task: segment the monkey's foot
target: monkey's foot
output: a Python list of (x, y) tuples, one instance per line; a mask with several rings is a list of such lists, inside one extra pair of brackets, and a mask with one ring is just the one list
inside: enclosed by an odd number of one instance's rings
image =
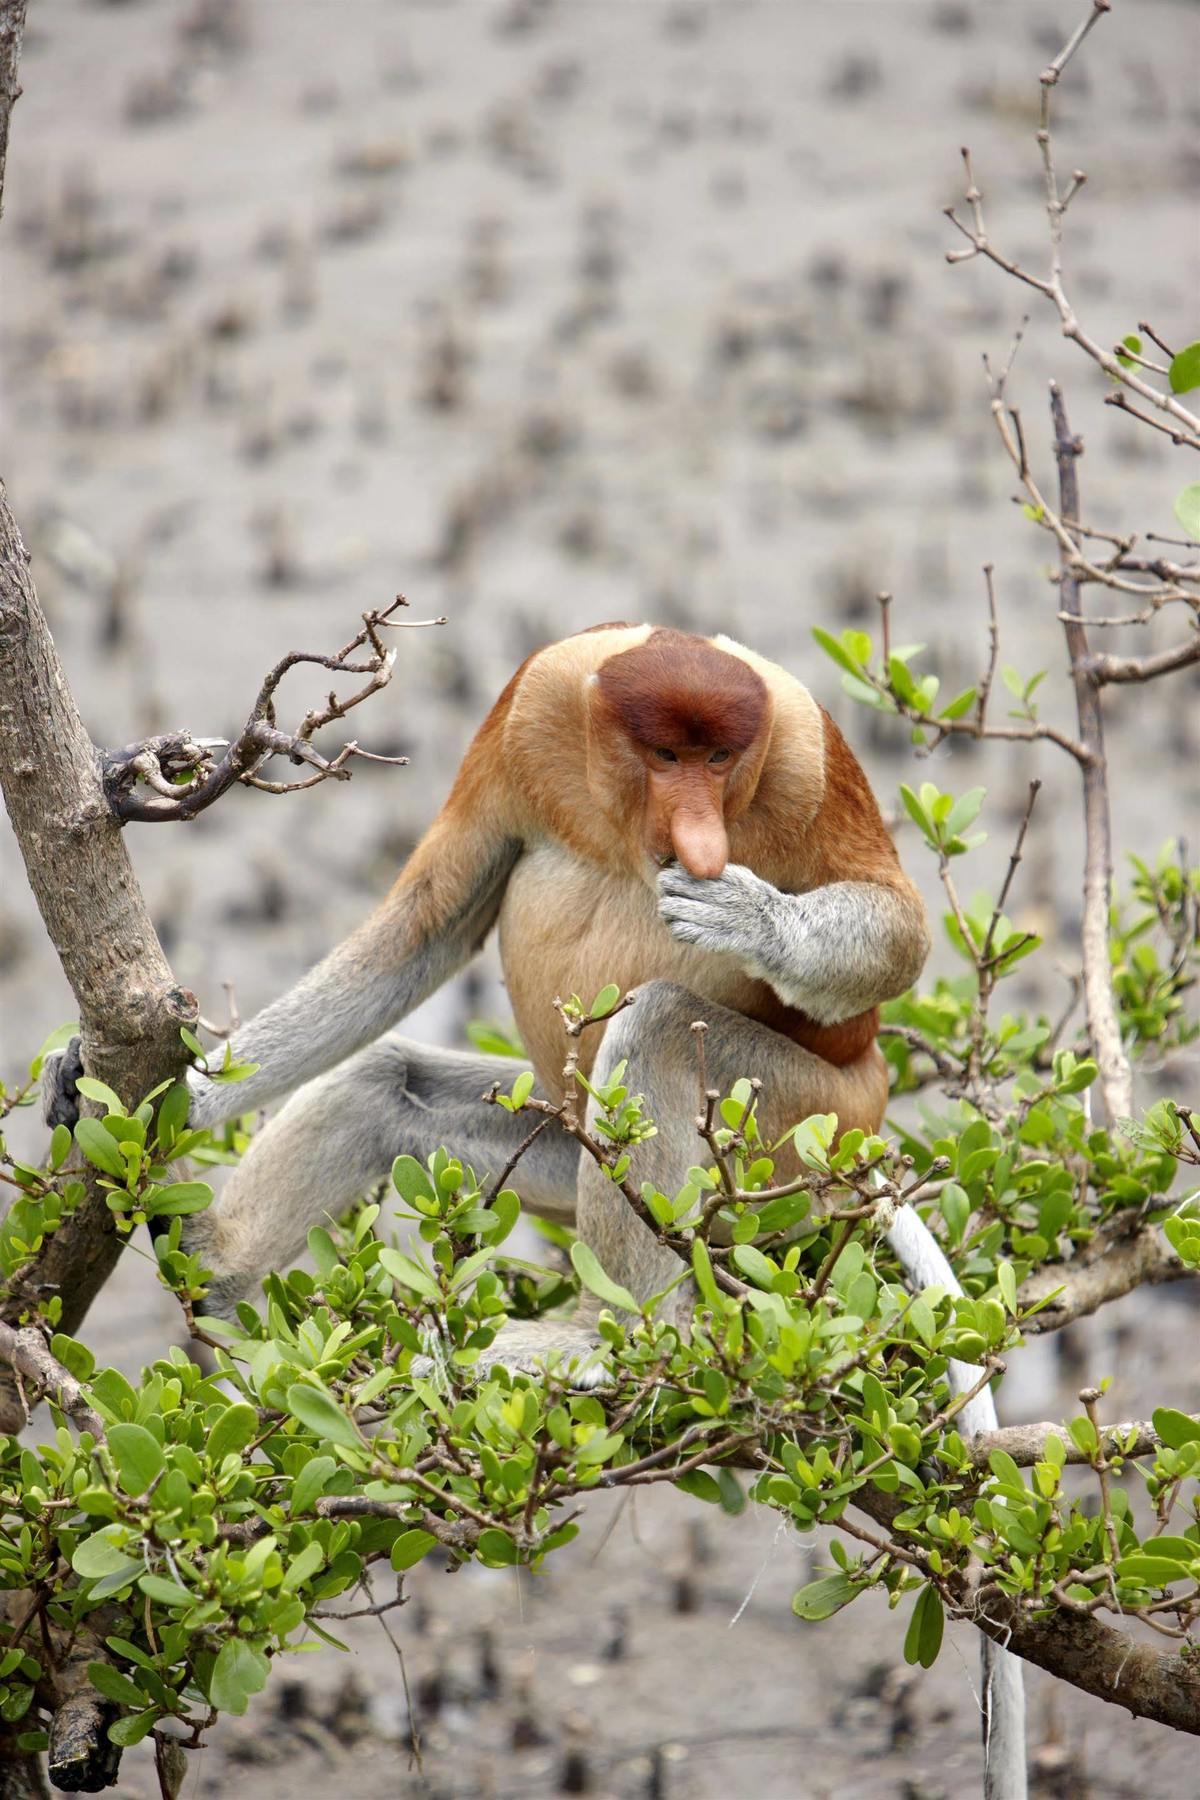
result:
[(80, 1036), (73, 1036), (64, 1050), (49, 1051), (43, 1062), (41, 1084), (42, 1109), (44, 1122), (53, 1128), (61, 1123), (73, 1129), (80, 1115), (80, 1102), (76, 1082), (83, 1071)]
[[(544, 1377), (548, 1372), (566, 1373), (571, 1387), (581, 1392), (611, 1385), (612, 1375), (604, 1363), (605, 1347), (593, 1329), (566, 1321), (517, 1321), (501, 1329), (492, 1345), (481, 1354), (476, 1368), (480, 1379), (485, 1379), (489, 1371), (498, 1364), (511, 1373), (527, 1373)], [(439, 1360), (436, 1355), (413, 1359), (412, 1374), (427, 1379), (438, 1374)]]

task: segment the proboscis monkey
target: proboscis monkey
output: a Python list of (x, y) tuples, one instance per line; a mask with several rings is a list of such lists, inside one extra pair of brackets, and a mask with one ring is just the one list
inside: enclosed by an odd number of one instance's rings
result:
[[(207, 1126), (291, 1092), (292, 1098), (258, 1136), (215, 1207), (193, 1224), (191, 1240), (216, 1272), (207, 1310), (226, 1314), (265, 1274), (301, 1254), (311, 1224), (341, 1211), (406, 1152), (421, 1159), (444, 1141), (479, 1172), (498, 1172), (526, 1133), (526, 1123), (480, 1097), (513, 1074), (507, 1059), (423, 1047), (390, 1029), (473, 956), (496, 923), (512, 1009), (544, 1092), (559, 1096), (564, 1047), (555, 996), (591, 996), (609, 982), (637, 992), (636, 1004), (582, 1039), (581, 1067), (602, 1077), (622, 1058), (659, 1131), (634, 1151), (633, 1176), (674, 1192), (695, 1158), (696, 1069), (690, 1023), (705, 1019), (708, 1080), (724, 1091), (745, 1074), (763, 1078), (762, 1127), (769, 1138), (813, 1112), (836, 1112), (841, 1128), (878, 1129), (887, 1099), (886, 1067), (876, 1044), (877, 1004), (912, 984), (929, 947), (922, 903), (902, 869), (862, 770), (833, 721), (794, 677), (737, 643), (617, 623), (571, 637), (535, 653), (509, 682), (470, 747), (446, 804), (375, 914), (307, 976), (235, 1035), (234, 1057), (259, 1065), (246, 1082), (220, 1085), (193, 1071), (191, 1122)], [(516, 1183), (529, 1210), (574, 1225), (613, 1278), (641, 1299), (668, 1286), (679, 1265), (564, 1131), (545, 1130), (522, 1160)], [(586, 1354), (596, 1345), (594, 1304), (586, 1294), (574, 1319), (511, 1325), (496, 1341), (495, 1359), (524, 1367), (551, 1348)], [(948, 1266), (915, 1213), (902, 1209), (892, 1240), (914, 1280), (954, 1285)], [(684, 1286), (666, 1304), (690, 1304)]]
[[(509, 1060), (424, 1047), (389, 1030), (464, 964), (497, 923), (509, 1000), (543, 1092), (559, 1097), (565, 1046), (555, 996), (591, 996), (610, 982), (637, 993), (636, 1004), (581, 1040), (584, 1073), (628, 1059), (628, 1083), (643, 1094), (659, 1134), (636, 1149), (632, 1176), (674, 1192), (695, 1159), (696, 1061), (690, 1022), (706, 1019), (708, 1079), (724, 1091), (744, 1074), (763, 1078), (762, 1128), (769, 1137), (814, 1112), (836, 1112), (842, 1129), (879, 1127), (887, 1098), (886, 1066), (876, 1044), (877, 1003), (912, 984), (928, 951), (923, 905), (901, 867), (862, 770), (833, 722), (791, 675), (730, 640), (615, 624), (572, 637), (533, 654), (505, 688), (468, 751), (448, 799), (384, 902), (339, 948), (234, 1036), (233, 1056), (259, 1066), (245, 1082), (220, 1085), (193, 1071), (191, 1123), (205, 1127), (299, 1089), (258, 1136), (215, 1207), (188, 1234), (216, 1275), (205, 1309), (222, 1314), (303, 1251), (311, 1224), (341, 1212), (404, 1152), (422, 1159), (443, 1141), (479, 1172), (498, 1172), (529, 1127), (481, 1098), (492, 1082), (512, 1080)], [(529, 1210), (575, 1225), (612, 1277), (641, 1298), (666, 1287), (679, 1265), (565, 1132), (545, 1130), (521, 1162), (516, 1184)], [(495, 1344), (497, 1359), (520, 1364), (550, 1346), (581, 1353), (597, 1343), (587, 1296), (574, 1320), (511, 1326)]]

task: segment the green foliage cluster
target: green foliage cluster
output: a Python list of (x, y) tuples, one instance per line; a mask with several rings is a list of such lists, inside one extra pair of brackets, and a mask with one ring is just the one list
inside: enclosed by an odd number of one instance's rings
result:
[[(209, 1134), (188, 1128), (186, 1088), (164, 1085), (131, 1109), (99, 1081), (79, 1082), (94, 1115), (54, 1131), (43, 1165), (24, 1165), (0, 1142), (0, 1174), (15, 1194), (0, 1230), (0, 1284), (11, 1316), (40, 1327), (62, 1372), (80, 1383), (104, 1433), (54, 1395), (51, 1441), (0, 1447), (0, 1589), (29, 1599), (0, 1646), (0, 1718), (25, 1749), (42, 1744), (56, 1646), (88, 1647), (90, 1680), (112, 1710), (111, 1739), (127, 1746), (171, 1719), (194, 1743), (218, 1711), (243, 1712), (279, 1658), (331, 1640), (330, 1601), (361, 1590), (363, 1607), (399, 1604), (405, 1572), (426, 1556), (534, 1567), (576, 1534), (575, 1503), (591, 1489), (659, 1479), (733, 1512), (753, 1500), (808, 1528), (834, 1525), (833, 1569), (795, 1596), (799, 1618), (823, 1619), (871, 1588), (912, 1605), (904, 1653), (927, 1667), (939, 1652), (945, 1615), (971, 1616), (988, 1594), (1031, 1612), (1130, 1612), (1179, 1634), (1200, 1617), (1200, 1422), (1164, 1407), (1150, 1444), (1100, 1425), (1094, 1397), (1022, 1467), (1002, 1448), (980, 1464), (958, 1430), (950, 1360), (975, 1368), (979, 1388), (1054, 1301), (1054, 1274), (1094, 1248), (1161, 1231), (1186, 1269), (1200, 1269), (1200, 1206), (1186, 1179), (1200, 1162), (1200, 1131), (1187, 1110), (1163, 1100), (1138, 1121), (1098, 1129), (1089, 1102), (1097, 1071), (1080, 1029), (996, 1000), (1039, 943), (1005, 914), (1007, 893), (960, 898), (952, 871), (981, 842), (982, 788), (952, 795), (926, 780), (900, 797), (942, 875), (951, 972), (883, 1008), (882, 1041), (900, 1111), (889, 1136), (840, 1133), (835, 1115), (814, 1115), (768, 1143), (759, 1128), (759, 1083), (741, 1080), (700, 1122), (696, 1162), (674, 1193), (634, 1181), (637, 1148), (656, 1128), (621, 1066), (601, 1085), (579, 1074), (567, 1108), (540, 1098), (528, 1069), (492, 1100), (512, 1113), (558, 1114), (682, 1264), (699, 1297), (689, 1336), (634, 1300), (568, 1232), (539, 1227), (561, 1253), (553, 1267), (511, 1254), (521, 1184), (496, 1188), (447, 1149), (394, 1163), (387, 1230), (378, 1197), (308, 1238), (312, 1267), (268, 1277), (260, 1306), (241, 1305), (235, 1327), (202, 1320), (219, 1369), (209, 1376), (176, 1349), (129, 1381), (60, 1331), (60, 1301), (36, 1285), (39, 1252), (83, 1198), (86, 1163), (124, 1235), (153, 1220), (158, 1273), (194, 1325), (208, 1277), (184, 1227), (212, 1198), (203, 1174), (245, 1151), (246, 1121)], [(1128, 1052), (1160, 1059), (1200, 1034), (1185, 1005), (1200, 962), (1200, 875), (1169, 845), (1154, 863), (1134, 860), (1129, 898), (1111, 914), (1112, 978)], [(939, 709), (937, 679), (916, 669), (919, 646), (876, 653), (867, 633), (818, 634), (856, 699), (907, 716), (922, 743), (982, 708), (974, 688)], [(499, 1326), (567, 1303), (584, 1286), (600, 1301), (607, 1385), (579, 1393), (566, 1368), (516, 1375), (489, 1364)], [(908, 1291), (886, 1237), (897, 1207), (915, 1205), (947, 1253), (964, 1292)], [(560, 1007), (568, 1045), (626, 1003), (612, 987)], [(1035, 723), (1038, 676), (1003, 670), (1018, 720)], [(59, 1033), (0, 1102), (0, 1117), (33, 1101), (42, 1062)], [(522, 1057), (503, 1030), (477, 1027), (476, 1042)], [(209, 1073), (232, 1082), (251, 1072), (226, 1058)], [(383, 1571), (394, 1586), (382, 1600), (370, 1584)]]
[[(31, 1610), (0, 1650), (0, 1714), (28, 1749), (42, 1744), (50, 1643), (88, 1644), (91, 1682), (114, 1710), (109, 1736), (124, 1746), (173, 1719), (197, 1739), (217, 1711), (243, 1712), (279, 1658), (331, 1640), (328, 1603), (387, 1571), (394, 1585), (423, 1556), (535, 1567), (576, 1534), (575, 1503), (591, 1489), (659, 1479), (729, 1511), (764, 1503), (804, 1528), (841, 1524), (832, 1570), (795, 1596), (798, 1617), (820, 1620), (870, 1589), (914, 1600), (904, 1653), (927, 1667), (938, 1653), (945, 1615), (965, 1614), (988, 1591), (1034, 1610), (1108, 1608), (1187, 1625), (1200, 1613), (1200, 1422), (1164, 1408), (1153, 1447), (1113, 1440), (1089, 1405), (1023, 1469), (999, 1449), (981, 1467), (956, 1429), (948, 1360), (975, 1365), (986, 1382), (1048, 1299), (1022, 1300), (1029, 1275), (1067, 1260), (1115, 1226), (1160, 1226), (1186, 1265), (1200, 1268), (1200, 1215), (1193, 1194), (1174, 1192), (1179, 1169), (1200, 1161), (1189, 1114), (1165, 1102), (1124, 1132), (1096, 1129), (1087, 1103), (1095, 1062), (1017, 1009), (989, 1017), (990, 992), (1037, 947), (985, 897), (962, 906), (951, 887), (945, 934), (963, 969), (886, 1007), (884, 1040), (897, 1094), (914, 1096), (892, 1137), (838, 1132), (834, 1116), (814, 1116), (768, 1144), (757, 1125), (757, 1084), (742, 1082), (713, 1109), (686, 1180), (675, 1194), (629, 1187), (632, 1148), (654, 1128), (620, 1069), (594, 1096), (593, 1154), (685, 1261), (700, 1298), (690, 1337), (637, 1306), (578, 1242), (566, 1268), (547, 1269), (510, 1254), (520, 1183), (496, 1191), (448, 1150), (395, 1162), (390, 1188), (402, 1238), (383, 1232), (378, 1201), (310, 1237), (311, 1267), (268, 1277), (261, 1306), (241, 1305), (236, 1328), (207, 1321), (218, 1377), (173, 1349), (132, 1383), (56, 1330), (56, 1302), (29, 1292), (26, 1316), (43, 1324), (56, 1361), (82, 1384), (105, 1429), (100, 1441), (56, 1406), (50, 1441), (0, 1449), (0, 1587), (32, 1595)], [(184, 1089), (160, 1090), (130, 1112), (101, 1083), (82, 1084), (100, 1115), (55, 1132), (44, 1167), (0, 1162), (17, 1195), (0, 1236), (0, 1279), (18, 1295), (41, 1242), (78, 1200), (71, 1150), (95, 1168), (121, 1231), (155, 1217), (158, 1271), (189, 1312), (202, 1305), (205, 1272), (182, 1236), (186, 1216), (209, 1202), (208, 1184), (172, 1176), (182, 1155), (202, 1166), (234, 1159), (247, 1142), (240, 1124), (214, 1136), (187, 1130)], [(1131, 906), (1114, 915), (1113, 962), (1131, 1045), (1187, 1042), (1181, 996), (1194, 946), (1196, 878), (1172, 854), (1135, 868)], [(533, 1376), (489, 1368), (489, 1350), (504, 1319), (559, 1305), (583, 1284), (601, 1300), (608, 1386), (578, 1393), (564, 1368)], [(948, 1253), (965, 1293), (908, 1292), (885, 1237), (897, 1205), (916, 1204)], [(925, 783), (904, 804), (943, 866), (971, 848), (981, 792), (954, 798)], [(495, 1102), (514, 1111), (546, 1109), (527, 1070)], [(575, 1034), (619, 1003), (608, 989), (591, 1006), (567, 1005), (563, 1021)], [(40, 1059), (4, 1108), (31, 1100)], [(1101, 1489), (1082, 1487), (1070, 1464), (1090, 1466)]]

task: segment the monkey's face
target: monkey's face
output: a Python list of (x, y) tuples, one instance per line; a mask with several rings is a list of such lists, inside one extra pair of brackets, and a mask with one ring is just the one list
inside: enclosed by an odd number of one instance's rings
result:
[(770, 733), (772, 712), (765, 681), (745, 662), (702, 638), (655, 629), (643, 643), (606, 659), (592, 678), (588, 692), (588, 783), (608, 817), (624, 831), (630, 850), (640, 848), (660, 866), (674, 859), (698, 879), (716, 879), (729, 861), (728, 825), (746, 809), (754, 793)]
[(713, 880), (723, 872), (730, 854), (725, 818), (726, 786), (739, 761), (739, 753), (726, 746), (636, 746), (647, 770), (644, 839), (651, 858), (663, 865), (675, 858), (694, 877)]

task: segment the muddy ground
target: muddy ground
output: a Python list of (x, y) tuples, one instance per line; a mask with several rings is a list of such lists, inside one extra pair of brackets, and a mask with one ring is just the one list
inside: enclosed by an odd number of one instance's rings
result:
[[(1073, 963), (1079, 838), (1073, 770), (1016, 751), (966, 752), (915, 771), (901, 733), (850, 708), (808, 628), (874, 623), (876, 591), (892, 590), (897, 640), (922, 640), (950, 692), (974, 678), (986, 644), (980, 565), (996, 563), (1004, 657), (1026, 672), (1060, 665), (1046, 542), (1010, 503), (1014, 483), (989, 421), (979, 353), (1003, 356), (1027, 300), (992, 269), (945, 265), (962, 142), (972, 145), (994, 237), (1025, 259), (1045, 256), (1034, 141), (1037, 75), (1082, 11), (1081, 0), (857, 0), (851, 4), (348, 0), (337, 9), (308, 0), (35, 0), (10, 158), (0, 297), (2, 465), (72, 683), (96, 740), (115, 744), (174, 725), (226, 736), (246, 714), (264, 670), (289, 648), (332, 650), (397, 590), (444, 628), (402, 636), (397, 679), (352, 724), (369, 748), (413, 757), (289, 799), (238, 791), (191, 828), (134, 828), (134, 857), (176, 972), (216, 1017), (230, 980), (245, 1014), (279, 991), (362, 916), (431, 816), (473, 728), (517, 661), (541, 641), (604, 618), (640, 618), (739, 635), (809, 680), (852, 734), (890, 807), (901, 778), (990, 786), (992, 838), (964, 885), (984, 885), (1004, 859), (1031, 772), (1047, 779), (1013, 909), (1050, 938), (1035, 999), (1056, 1007)], [(979, 1767), (974, 1642), (958, 1632), (931, 1675), (915, 1678), (899, 1658), (903, 1622), (864, 1602), (818, 1630), (791, 1618), (789, 1598), (819, 1554), (763, 1516), (730, 1520), (653, 1492), (624, 1510), (593, 1502), (583, 1535), (538, 1578), (420, 1568), (394, 1624), (422, 1728), (422, 1767), (411, 1764), (397, 1655), (373, 1619), (345, 1627), (355, 1655), (296, 1659), (294, 1682), (250, 1721), (223, 1721), (187, 1779), (187, 1795), (535, 1795), (952, 1797), (975, 1792)], [(1060, 91), (1061, 163), (1090, 175), (1070, 219), (1068, 273), (1080, 309), (1105, 343), (1149, 319), (1170, 342), (1196, 335), (1199, 9), (1180, 0), (1122, 0)], [(1036, 313), (1014, 378), (1033, 455), (1046, 473), (1045, 379), (1058, 374), (1085, 442), (1084, 504), (1095, 524), (1172, 532), (1178, 452), (1104, 408), (1103, 382)], [(1196, 1787), (1189, 1744), (1034, 1675), (1030, 1734), (1045, 1794), (1187, 1793)], [(1143, 855), (1196, 822), (1200, 687), (1182, 681), (1168, 692), (1111, 696), (1118, 839)], [(1114, 1374), (1113, 1415), (1135, 1415), (1161, 1387), (1165, 1343), (1191, 1318), (1169, 1297), (1079, 1330), (1066, 1363), (1029, 1352), (1005, 1389), (1009, 1419), (1054, 1413), (1083, 1379)], [(0, 821), (0, 1061), (11, 1074), (72, 1007)], [(134, 1367), (178, 1328), (144, 1258), (129, 1256), (90, 1321), (100, 1353)], [(415, 1019), (415, 1033), (458, 1042), (466, 1017), (507, 1013), (487, 956)], [(1197, 1405), (1195, 1361), (1174, 1356), (1171, 1401)], [(1047, 718), (1069, 720), (1069, 698), (1053, 674), (1043, 688)], [(152, 1792), (146, 1760), (131, 1754), (121, 1792)], [(318, 690), (298, 680), (286, 709), (297, 721)], [(1144, 647), (1170, 642), (1175, 621), (1156, 620)]]

